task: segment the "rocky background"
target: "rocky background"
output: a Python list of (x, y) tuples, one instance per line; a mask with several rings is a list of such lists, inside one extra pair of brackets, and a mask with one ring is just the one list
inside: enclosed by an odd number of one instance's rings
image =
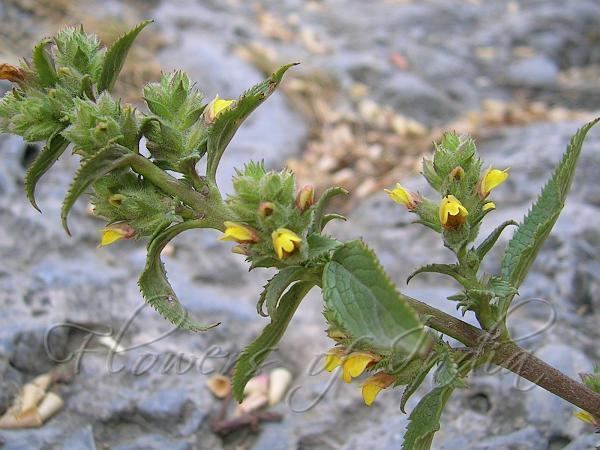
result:
[[(349, 222), (329, 229), (340, 238), (362, 237), (375, 249), (388, 272), (401, 288), (415, 266), (450, 257), (432, 232), (411, 223), (412, 218), (380, 192), (397, 181), (428, 194), (424, 183), (416, 174), (419, 162), (441, 130), (452, 129), (475, 134), (483, 159), (500, 167), (511, 167), (511, 178), (493, 194), (498, 210), (488, 216), (484, 232), (507, 218), (520, 218), (536, 196), (574, 131), (600, 109), (600, 5), (596, 0), (448, 1), (237, 0), (101, 1), (3, 0), (0, 4), (0, 54), (7, 63), (28, 52), (33, 41), (65, 24), (83, 23), (107, 40), (141, 18), (156, 18), (133, 54), (118, 90), (125, 100), (139, 102), (136, 89), (165, 70), (180, 68), (188, 72), (208, 96), (235, 97), (281, 62), (300, 61), (283, 86), (242, 128), (227, 152), (219, 175), (226, 188), (235, 165), (261, 158), (275, 169), (287, 164), (303, 179), (324, 186), (338, 183), (353, 190), (352, 200), (337, 206), (348, 214)], [(145, 262), (144, 243), (135, 241), (97, 250), (101, 222), (89, 216), (82, 200), (71, 217), (73, 238), (66, 237), (59, 223), (59, 206), (76, 164), (66, 157), (45, 177), (37, 192), (43, 216), (29, 207), (22, 189), (24, 169), (38, 150), (10, 136), (0, 138), (0, 374), (0, 412), (7, 408), (22, 384), (49, 370), (67, 366), (71, 374), (54, 388), (65, 401), (65, 408), (39, 430), (0, 431), (0, 445), (7, 449), (399, 449), (408, 416), (399, 413), (399, 391), (383, 393), (372, 408), (363, 407), (357, 385), (342, 385), (320, 370), (319, 358), (329, 347), (317, 291), (305, 300), (272, 361), (293, 371), (295, 394), (273, 409), (283, 414), (283, 422), (262, 424), (258, 433), (242, 430), (222, 438), (210, 430), (223, 405), (204, 386), (211, 373), (229, 371), (236, 355), (267, 322), (256, 315), (255, 302), (269, 272), (248, 272), (242, 259), (216, 240), (218, 233), (192, 232), (177, 239), (165, 258), (171, 281), (192, 314), (206, 322), (223, 321), (221, 326), (200, 336), (173, 330), (153, 311), (144, 307), (135, 282)], [(521, 306), (511, 315), (510, 328), (521, 344), (572, 377), (600, 362), (599, 334), (600, 300), (600, 130), (590, 132), (567, 207), (520, 293)], [(549, 449), (588, 450), (600, 445), (600, 436), (572, 416), (576, 409), (541, 389), (490, 369), (473, 375), (469, 388), (454, 394), (434, 443), (436, 449)], [(454, 305), (444, 299), (457, 288), (443, 277), (418, 278), (403, 291), (455, 314)], [(115, 336), (128, 351), (110, 357), (103, 335)], [(499, 252), (489, 258), (488, 271), (496, 270)], [(432, 385), (428, 380), (419, 395)]]

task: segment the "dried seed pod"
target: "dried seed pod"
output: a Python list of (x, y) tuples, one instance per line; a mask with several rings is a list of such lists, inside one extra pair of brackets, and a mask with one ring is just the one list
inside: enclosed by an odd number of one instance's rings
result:
[(46, 422), (50, 418), (56, 413), (64, 406), (64, 402), (62, 398), (53, 392), (49, 392), (44, 398), (38, 407), (37, 411), (42, 422)]
[(239, 416), (253, 412), (263, 407), (268, 404), (269, 400), (268, 396), (266, 394), (259, 393), (248, 396), (243, 402), (236, 407), (236, 416)]
[(250, 379), (246, 385), (244, 389), (244, 396), (250, 396), (260, 394), (268, 395), (269, 385), (269, 375), (265, 374), (261, 374)]
[(229, 377), (219, 374), (217, 374), (209, 378), (206, 383), (207, 387), (214, 396), (221, 399), (226, 397), (230, 394), (231, 390), (231, 382)]
[(32, 384), (37, 386), (44, 391), (47, 391), (50, 386), (53, 382), (53, 375), (49, 373), (46, 373), (35, 378), (31, 383)]
[(33, 383), (29, 383), (24, 386), (21, 393), (21, 403), (20, 410), (18, 414), (18, 418), (26, 414), (30, 411), (35, 409), (44, 396), (46, 391)]
[(277, 368), (270, 372), (269, 394), (268, 392), (269, 405), (274, 405), (280, 402), (283, 398), (292, 380), (292, 376), (291, 372), (284, 368)]
[(43, 422), (37, 410), (38, 409), (33, 409), (25, 414), (18, 416), (10, 413), (9, 411), (3, 415), (0, 419), (0, 429), (15, 429), (32, 428), (41, 426)]

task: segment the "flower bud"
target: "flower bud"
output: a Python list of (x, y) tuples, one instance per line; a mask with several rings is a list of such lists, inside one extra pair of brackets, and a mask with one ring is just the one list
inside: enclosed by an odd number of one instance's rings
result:
[(229, 221), (225, 221), (224, 224), (226, 228), (224, 232), (224, 235), (219, 238), (219, 240), (226, 241), (233, 241), (239, 244), (245, 244), (256, 243), (260, 240), (256, 231), (252, 228), (248, 226)]
[(455, 229), (461, 226), (465, 221), (468, 215), (468, 211), (454, 195), (448, 195), (442, 199), (439, 209), (439, 216), (440, 222), (445, 229)]
[(406, 207), (409, 211), (414, 211), (415, 209), (422, 200), (422, 198), (417, 194), (408, 191), (401, 185), (398, 182), (393, 190), (385, 190), (385, 191), (393, 201), (397, 203)]
[(303, 212), (310, 208), (314, 203), (314, 186), (310, 185), (305, 186), (298, 192), (295, 203), (297, 208), (302, 212)]
[(112, 224), (102, 230), (102, 234), (100, 246), (106, 246), (116, 242), (122, 239), (131, 239), (135, 237), (137, 233), (136, 233), (135, 229), (128, 224), (124, 222)]
[(302, 240), (297, 234), (290, 230), (285, 228), (278, 228), (277, 230), (273, 231), (272, 236), (273, 246), (277, 255), (279, 259), (283, 259), (293, 253), (301, 244)]
[(486, 198), (493, 189), (497, 187), (505, 181), (509, 177), (508, 169), (503, 170), (493, 169), (490, 166), (483, 174), (477, 186), (477, 191), (479, 195), (482, 199)]
[(275, 205), (271, 202), (261, 202), (259, 206), (259, 208), (258, 212), (261, 217), (267, 217), (271, 215), (274, 211), (275, 209)]
[(449, 177), (452, 179), (459, 180), (463, 177), (465, 173), (464, 169), (460, 166), (457, 166), (450, 172)]
[(111, 205), (116, 207), (121, 206), (122, 202), (127, 198), (124, 195), (120, 194), (112, 194), (108, 199), (108, 201)]

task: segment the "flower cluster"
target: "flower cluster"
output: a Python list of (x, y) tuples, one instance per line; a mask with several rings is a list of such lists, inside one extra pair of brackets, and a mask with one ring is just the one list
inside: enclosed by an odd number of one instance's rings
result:
[(420, 216), (420, 222), (435, 230), (443, 233), (447, 243), (454, 244), (457, 236), (461, 245), (472, 241), (476, 236), (481, 219), (489, 212), (496, 208), (495, 203), (487, 199), (491, 191), (506, 181), (509, 169), (501, 170), (490, 167), (481, 173), (481, 162), (478, 157), (474, 143), (471, 139), (464, 139), (453, 133), (446, 133), (436, 147), (433, 160), (424, 160), (423, 174), (431, 186), (442, 195), (441, 201), (436, 203), (408, 190), (398, 183), (394, 189), (385, 190), (393, 201), (404, 206), (410, 211)]

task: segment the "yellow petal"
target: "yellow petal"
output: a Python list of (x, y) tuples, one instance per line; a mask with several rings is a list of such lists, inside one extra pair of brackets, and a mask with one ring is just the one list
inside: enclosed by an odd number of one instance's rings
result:
[(283, 259), (286, 255), (293, 252), (297, 248), (296, 244), (302, 242), (302, 240), (297, 234), (290, 230), (285, 228), (279, 228), (272, 233), (272, 237), (273, 245), (275, 251), (279, 259)]
[(210, 103), (207, 107), (207, 118), (209, 122), (213, 122), (217, 117), (230, 108), (231, 104), (234, 103), (234, 100), (230, 100), (220, 99), (218, 94)]
[(342, 361), (340, 357), (337, 355), (332, 353), (328, 353), (326, 356), (325, 366), (325, 370), (329, 372), (331, 372), (341, 365)]
[(488, 202), (484, 204), (482, 210), (485, 211), (496, 209), (496, 206), (494, 202)]
[(444, 226), (448, 221), (448, 216), (456, 216), (465, 217), (469, 214), (467, 210), (457, 198), (453, 195), (448, 195), (442, 199), (439, 210), (439, 215), (440, 221)]
[(382, 387), (376, 384), (372, 383), (367, 383), (362, 386), (362, 394), (364, 401), (367, 406), (371, 406), (375, 400), (377, 396), (382, 389)]
[(125, 234), (119, 230), (109, 228), (102, 230), (102, 234), (100, 246), (106, 246), (116, 242), (124, 238)]
[(370, 362), (375, 361), (372, 355), (364, 353), (353, 353), (346, 358), (343, 363), (343, 380), (348, 383), (351, 382), (351, 379), (360, 376), (364, 371)]
[(595, 420), (593, 416), (589, 413), (586, 411), (580, 411), (575, 414), (575, 417), (589, 424), (594, 425), (595, 425)]
[(227, 221), (223, 224), (227, 227), (224, 232), (224, 235), (219, 238), (219, 240), (226, 241), (234, 241), (240, 243), (248, 243), (257, 241), (257, 237), (253, 230), (246, 226), (235, 223), (233, 222)]
[(398, 183), (395, 189), (391, 190), (385, 190), (385, 191), (393, 201), (406, 207), (408, 207), (412, 203), (413, 199), (412, 194), (403, 187)]
[(491, 190), (497, 187), (505, 181), (508, 177), (508, 169), (503, 170), (493, 169), (489, 168), (485, 173), (483, 178), (482, 189), (483, 193), (487, 195)]

